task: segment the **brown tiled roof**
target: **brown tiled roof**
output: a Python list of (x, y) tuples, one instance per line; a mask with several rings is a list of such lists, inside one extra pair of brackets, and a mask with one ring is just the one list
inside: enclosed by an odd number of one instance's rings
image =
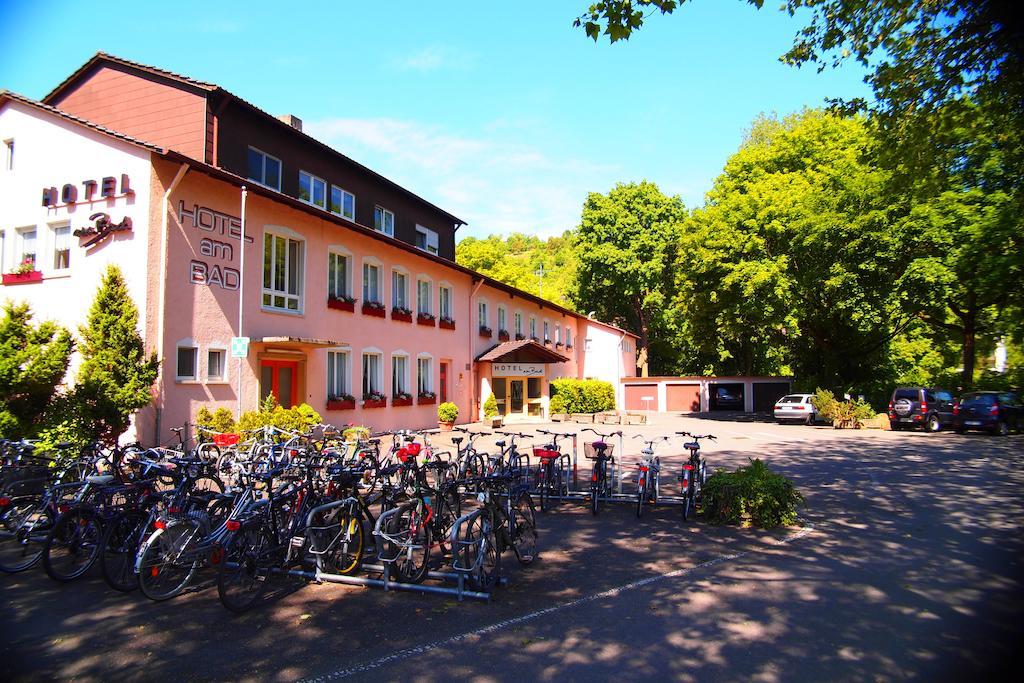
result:
[(511, 341), (501, 343), (478, 356), (475, 361), (479, 362), (488, 361), (500, 361), (503, 356), (516, 351), (523, 351), (537, 356), (540, 362), (565, 362), (571, 359), (546, 347), (530, 339)]
[(104, 134), (160, 154), (164, 152), (163, 148), (91, 122), (63, 111), (54, 107), (7, 90), (0, 90), (0, 102), (6, 99), (13, 100), (37, 109), (41, 110)]

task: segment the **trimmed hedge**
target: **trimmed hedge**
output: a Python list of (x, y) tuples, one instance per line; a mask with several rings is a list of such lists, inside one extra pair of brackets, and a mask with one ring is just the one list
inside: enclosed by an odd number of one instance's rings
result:
[(615, 409), (615, 392), (612, 383), (596, 380), (583, 380), (571, 378), (563, 378), (551, 381), (551, 397), (549, 405), (549, 413), (594, 413)]
[(760, 459), (752, 459), (749, 466), (740, 468), (733, 472), (719, 470), (709, 477), (703, 488), (703, 511), (712, 524), (735, 524), (748, 523), (754, 526), (766, 528), (795, 524), (797, 517), (797, 508), (803, 504), (804, 499), (787, 478), (770, 470)]

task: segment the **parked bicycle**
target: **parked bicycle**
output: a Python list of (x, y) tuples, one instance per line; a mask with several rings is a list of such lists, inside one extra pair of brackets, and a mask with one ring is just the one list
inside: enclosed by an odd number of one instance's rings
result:
[(621, 431), (604, 434), (591, 428), (585, 428), (581, 431), (589, 431), (600, 437), (599, 441), (585, 443), (585, 456), (592, 461), (590, 493), (591, 512), (595, 517), (599, 512), (600, 500), (611, 496), (613, 485), (613, 478), (609, 474), (609, 467), (614, 467), (613, 445), (605, 440), (613, 437), (622, 435)]
[(681, 492), (683, 497), (682, 516), (684, 522), (695, 516), (697, 508), (702, 502), (702, 491), (706, 478), (706, 461), (700, 454), (701, 449), (700, 440), (716, 440), (716, 436), (708, 434), (698, 435), (683, 431), (675, 434), (685, 437), (689, 437), (692, 441), (684, 443), (684, 447), (689, 453), (687, 462), (683, 464), (681, 473), (678, 479), (681, 483)]
[(665, 436), (656, 437), (652, 439), (644, 439), (642, 435), (634, 435), (634, 439), (642, 439), (645, 445), (641, 452), (641, 460), (637, 465), (637, 492), (636, 515), (639, 519), (642, 515), (645, 505), (652, 505), (656, 503), (660, 492), (660, 458), (655, 455), (655, 449), (658, 444), (670, 440), (671, 437)]
[(571, 468), (571, 454), (561, 452), (558, 443), (560, 439), (576, 437), (572, 433), (558, 433), (545, 430), (536, 430), (541, 434), (551, 437), (551, 441), (539, 447), (533, 447), (534, 456), (540, 460), (537, 475), (536, 486), (540, 502), (540, 508), (543, 513), (551, 508), (554, 501), (559, 500), (568, 493), (568, 479)]

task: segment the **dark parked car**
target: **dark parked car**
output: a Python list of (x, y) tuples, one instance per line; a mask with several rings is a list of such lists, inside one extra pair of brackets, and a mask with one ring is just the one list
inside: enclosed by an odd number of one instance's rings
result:
[(902, 387), (894, 390), (888, 408), (888, 413), (891, 429), (896, 430), (923, 427), (926, 431), (936, 432), (955, 423), (953, 411), (955, 402), (950, 392), (944, 389), (915, 387)]
[(743, 410), (744, 405), (742, 392), (732, 387), (722, 386), (716, 387), (715, 402), (717, 408), (723, 410)]
[(959, 434), (969, 429), (987, 430), (995, 434), (1006, 435), (1012, 430), (1024, 431), (1024, 405), (1016, 394), (1009, 392), (982, 391), (964, 394), (954, 408), (955, 418), (955, 429)]

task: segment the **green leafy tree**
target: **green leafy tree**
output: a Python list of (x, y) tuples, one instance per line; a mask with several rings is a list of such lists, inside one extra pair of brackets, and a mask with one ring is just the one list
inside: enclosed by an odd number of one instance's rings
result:
[(581, 221), (576, 237), (577, 279), (572, 296), (580, 311), (594, 312), (597, 318), (616, 323), (638, 334), (638, 364), (644, 377), (653, 369), (658, 374), (674, 367), (678, 353), (674, 344), (675, 320), (668, 310), (668, 304), (672, 298), (674, 265), (686, 211), (681, 199), (664, 195), (654, 183), (645, 181), (640, 183), (619, 184), (607, 194), (591, 193), (584, 204)]
[[(573, 247), (573, 233), (569, 231), (562, 235), (543, 240), (535, 236), (512, 232), (506, 239), (499, 235), (493, 235), (483, 239), (468, 237), (459, 242), (456, 249), (456, 259), (459, 264), (472, 269), (494, 279), (571, 309), (573, 304), (569, 297), (576, 270), (575, 254)], [(543, 278), (537, 275), (542, 268)]]
[(138, 329), (138, 313), (119, 268), (111, 264), (104, 275), (85, 324), (80, 331), (82, 338), (81, 350), (83, 361), (78, 373), (75, 390), (76, 402), (94, 438), (113, 443), (127, 428), (132, 415), (139, 409), (149, 405), (152, 399), (152, 386), (157, 377), (159, 361), (155, 354), (147, 356)]
[(49, 320), (33, 326), (31, 309), (28, 305), (8, 302), (3, 307), (3, 316), (0, 320), (0, 434), (5, 438), (19, 438), (36, 436), (67, 369), (74, 343), (69, 332)]

